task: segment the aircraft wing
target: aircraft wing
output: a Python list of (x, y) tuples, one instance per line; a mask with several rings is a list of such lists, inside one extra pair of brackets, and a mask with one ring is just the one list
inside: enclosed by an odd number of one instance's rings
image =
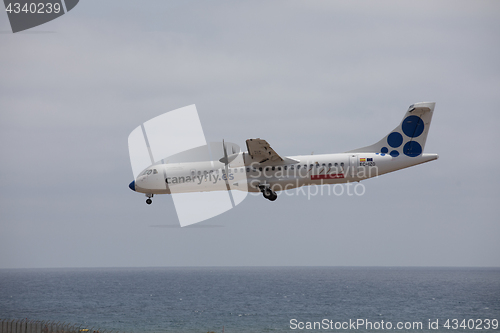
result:
[(255, 162), (262, 163), (270, 162), (271, 163), (279, 163), (285, 160), (273, 150), (267, 141), (258, 138), (256, 139), (250, 139), (246, 140), (247, 149), (250, 156)]

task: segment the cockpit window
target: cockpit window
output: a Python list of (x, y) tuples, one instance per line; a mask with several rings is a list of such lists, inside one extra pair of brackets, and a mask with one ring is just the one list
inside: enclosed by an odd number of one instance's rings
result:
[(152, 170), (148, 170), (147, 173), (147, 175), (150, 175), (152, 172)]
[(155, 169), (153, 169), (153, 174), (157, 174), (159, 172)]

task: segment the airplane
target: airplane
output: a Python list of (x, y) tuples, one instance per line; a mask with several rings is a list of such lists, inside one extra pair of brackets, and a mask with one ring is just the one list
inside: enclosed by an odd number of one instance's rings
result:
[[(238, 151), (239, 146), (222, 141), (219, 159), (209, 159), (184, 162), (180, 160), (161, 159), (144, 168), (129, 185), (130, 190), (145, 194), (147, 198), (146, 203), (151, 205), (154, 194), (166, 194), (236, 190), (250, 192), (261, 192), (264, 198), (274, 202), (277, 198), (278, 192), (303, 186), (337, 184), (360, 181), (438, 159), (438, 154), (423, 153), (435, 105), (434, 101), (411, 104), (399, 125), (375, 144), (341, 153), (316, 155), (280, 156), (267, 141), (259, 138), (246, 140), (247, 151)], [(196, 153), (196, 148), (190, 155)]]

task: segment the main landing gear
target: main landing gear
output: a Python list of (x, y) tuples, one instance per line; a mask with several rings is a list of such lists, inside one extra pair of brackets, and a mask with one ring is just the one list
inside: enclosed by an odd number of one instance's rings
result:
[(265, 198), (271, 201), (275, 201), (277, 198), (277, 194), (273, 191), (272, 191), (270, 187), (263, 185), (259, 185), (259, 188), (260, 190), (263, 194), (264, 198)]
[(148, 205), (152, 204), (152, 200), (150, 199), (155, 195), (153, 194), (147, 193), (149, 194), (146, 194), (147, 199), (146, 202)]

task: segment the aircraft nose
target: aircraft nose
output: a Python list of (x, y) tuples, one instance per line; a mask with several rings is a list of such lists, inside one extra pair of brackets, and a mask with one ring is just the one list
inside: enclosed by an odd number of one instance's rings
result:
[(133, 181), (129, 184), (129, 188), (134, 191), (135, 191), (135, 180)]

